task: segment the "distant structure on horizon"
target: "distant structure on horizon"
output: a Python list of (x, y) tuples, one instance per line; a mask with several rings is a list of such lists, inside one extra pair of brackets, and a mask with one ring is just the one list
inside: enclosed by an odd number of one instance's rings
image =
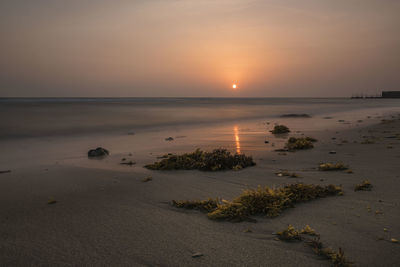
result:
[(383, 91), (382, 94), (382, 98), (400, 98), (400, 91)]
[(400, 91), (382, 91), (381, 93), (371, 94), (363, 94), (365, 93), (358, 94), (354, 94), (350, 97), (353, 99), (357, 99), (374, 98), (400, 98)]

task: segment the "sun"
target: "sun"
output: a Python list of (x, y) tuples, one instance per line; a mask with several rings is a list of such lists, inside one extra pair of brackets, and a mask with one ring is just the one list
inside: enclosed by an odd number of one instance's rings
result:
[(232, 86), (233, 89), (236, 89), (237, 87), (236, 83), (235, 85), (234, 83)]

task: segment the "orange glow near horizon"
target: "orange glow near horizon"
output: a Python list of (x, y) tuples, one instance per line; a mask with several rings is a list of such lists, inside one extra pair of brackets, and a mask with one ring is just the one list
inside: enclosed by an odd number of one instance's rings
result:
[(239, 154), (240, 154), (241, 150), (240, 152), (240, 142), (239, 133), (238, 126), (234, 126), (235, 144), (236, 142), (236, 153)]

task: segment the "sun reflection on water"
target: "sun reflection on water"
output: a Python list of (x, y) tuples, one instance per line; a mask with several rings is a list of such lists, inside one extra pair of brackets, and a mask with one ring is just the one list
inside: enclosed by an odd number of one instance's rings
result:
[(239, 133), (238, 126), (234, 126), (235, 144), (236, 142), (236, 153), (240, 154), (240, 142)]

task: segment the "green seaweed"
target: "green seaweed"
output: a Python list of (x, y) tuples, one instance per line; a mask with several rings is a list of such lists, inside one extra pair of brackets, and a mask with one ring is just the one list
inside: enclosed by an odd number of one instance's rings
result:
[(343, 194), (342, 188), (334, 185), (322, 186), (309, 184), (298, 183), (294, 184), (290, 184), (280, 188), (259, 187), (255, 190), (250, 189), (245, 191), (231, 202), (225, 201), (220, 204), (218, 200), (210, 199), (203, 201), (177, 201), (173, 200), (173, 205), (179, 208), (196, 209), (208, 212), (208, 218), (214, 220), (242, 221), (247, 220), (251, 220), (249, 216), (256, 215), (265, 215), (269, 217), (275, 217), (280, 215), (283, 210), (293, 207), (296, 203), (308, 201), (319, 198)]
[(323, 163), (319, 164), (319, 168), (317, 168), (321, 171), (334, 171), (347, 170), (348, 168), (348, 166), (344, 164), (339, 162), (340, 163)]
[(308, 225), (307, 225), (302, 229), (301, 229), (300, 233), (303, 234), (309, 235), (312, 236), (319, 236), (319, 233), (318, 235), (314, 229), (313, 229)]
[(243, 154), (232, 154), (225, 149), (216, 149), (211, 152), (206, 152), (198, 149), (192, 153), (187, 153), (180, 155), (176, 155), (170, 154), (164, 155), (161, 161), (146, 165), (145, 168), (152, 170), (193, 170), (210, 171), (233, 170), (239, 170), (251, 166), (256, 165), (251, 156), (247, 156)]
[(338, 251), (336, 251), (331, 248), (325, 248), (323, 247), (319, 249), (313, 248), (315, 249), (313, 249), (316, 254), (330, 260), (334, 267), (347, 267), (352, 266), (352, 263), (347, 260), (344, 255), (344, 252), (340, 247)]
[(313, 138), (309, 137), (300, 137), (298, 138), (294, 137), (290, 137), (287, 142), (286, 145), (287, 150), (291, 151), (300, 150), (310, 149), (314, 147), (313, 142), (316, 142), (317, 140)]
[(212, 220), (225, 220), (234, 222), (249, 221), (255, 221), (250, 218), (249, 215), (248, 211), (246, 206), (245, 206), (241, 203), (230, 202), (226, 202), (223, 204), (219, 204), (216, 209), (212, 211), (207, 214), (208, 218)]
[(288, 228), (277, 233), (279, 239), (287, 242), (294, 241), (301, 241), (302, 239), (302, 238), (299, 231), (295, 229), (292, 225), (288, 225)]
[(275, 125), (273, 130), (271, 130), (271, 133), (274, 134), (280, 134), (289, 133), (290, 131), (290, 130), (287, 126), (283, 125)]
[[(299, 241), (303, 241), (318, 255), (327, 259), (331, 261), (332, 265), (336, 267), (349, 267), (353, 265), (353, 263), (347, 260), (344, 255), (344, 251), (340, 248), (336, 251), (329, 247), (325, 247), (323, 243), (320, 240), (320, 235), (315, 232), (311, 227), (307, 225), (301, 230), (297, 230), (291, 225), (289, 225), (288, 228), (277, 233), (279, 239), (286, 242)], [(314, 238), (307, 238), (302, 236), (302, 234), (317, 236)]]
[(356, 185), (354, 189), (354, 191), (371, 191), (372, 187), (372, 184), (367, 180), (365, 180), (359, 184)]
[(202, 201), (178, 201), (172, 200), (172, 205), (178, 208), (192, 209), (197, 210), (208, 212), (210, 212), (214, 210), (218, 207), (219, 203), (219, 199), (215, 199), (209, 198), (209, 199)]

